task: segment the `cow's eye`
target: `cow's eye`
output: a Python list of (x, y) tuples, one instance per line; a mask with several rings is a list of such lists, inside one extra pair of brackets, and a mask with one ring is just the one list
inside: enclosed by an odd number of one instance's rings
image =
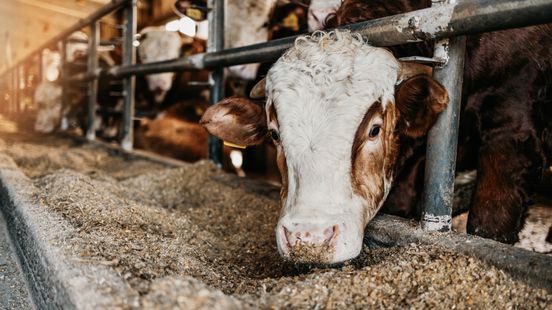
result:
[(374, 138), (379, 135), (379, 134), (381, 130), (381, 126), (379, 125), (373, 125), (371, 129), (370, 128), (369, 136), (370, 138)]
[(271, 137), (272, 139), (277, 142), (279, 141), (280, 137), (278, 132), (274, 130), (272, 130), (270, 131)]

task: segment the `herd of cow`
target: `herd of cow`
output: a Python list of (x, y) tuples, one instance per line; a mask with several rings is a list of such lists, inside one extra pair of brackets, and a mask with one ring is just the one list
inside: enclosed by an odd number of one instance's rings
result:
[[(281, 216), (276, 229), (277, 248), (284, 257), (297, 261), (331, 263), (340, 262), (357, 256), (361, 249), (365, 226), (379, 210), (404, 217), (419, 218), (425, 159), (425, 137), (439, 113), (447, 107), (448, 91), (431, 77), (431, 68), (424, 65), (400, 62), (398, 58), (408, 56), (432, 56), (433, 42), (414, 43), (390, 48), (373, 47), (361, 37), (344, 30), (334, 30), (299, 37), (292, 48), (273, 64), (235, 66), (227, 69), (227, 99), (208, 108), (208, 72), (163, 73), (138, 78), (137, 109), (142, 112), (136, 131), (136, 146), (191, 161), (206, 157), (207, 131), (235, 145), (255, 146), (262, 159), (273, 158), (281, 176)], [(475, 193), (469, 208), (468, 233), (510, 243), (517, 241), (530, 198), (552, 160), (552, 25), (537, 26), (468, 36), (467, 43), (457, 170), (477, 169), (478, 177)], [(328, 0), (294, 1), (290, 0), (238, 1), (229, 0), (226, 13), (226, 47), (235, 47), (397, 14), (429, 7), (432, 0)], [(70, 93), (69, 107), (61, 107), (61, 86), (55, 82), (43, 82), (36, 90), (35, 101), (40, 105), (35, 130), (48, 133), (63, 125), (62, 119), (81, 119), (85, 108), (83, 91)], [(143, 63), (166, 60), (205, 51), (205, 42), (153, 27), (140, 31), (139, 60)], [(100, 81), (98, 103), (104, 113), (96, 131), (106, 139), (117, 136), (117, 113), (121, 108), (121, 99), (111, 95), (120, 91), (120, 83), (112, 80)], [(86, 57), (86, 45), (76, 48), (70, 44), (75, 71), (87, 69), (77, 63)], [(109, 66), (118, 61), (115, 51), (101, 53), (101, 65)], [(174, 6), (185, 15), (191, 1), (179, 0)]]

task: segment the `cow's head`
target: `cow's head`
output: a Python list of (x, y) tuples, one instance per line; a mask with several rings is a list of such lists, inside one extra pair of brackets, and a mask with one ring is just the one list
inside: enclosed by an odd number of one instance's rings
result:
[(312, 0), (309, 7), (308, 18), (309, 31), (321, 30), (325, 28), (325, 23), (327, 18), (338, 10), (341, 4), (342, 0)]
[(61, 100), (62, 89), (58, 83), (54, 82), (44, 81), (38, 85), (34, 95), (34, 102), (38, 107), (37, 115), (34, 126), (35, 131), (42, 133), (52, 133), (59, 125), (62, 113), (61, 108), (62, 107)]
[[(67, 62), (73, 62), (77, 59), (81, 57), (86, 56), (88, 52), (88, 37), (85, 33), (80, 31), (76, 31), (71, 34), (68, 38), (69, 42), (67, 42), (66, 47), (66, 54)], [(76, 41), (70, 41), (74, 39)]]
[[(361, 251), (364, 228), (383, 204), (392, 184), (400, 134), (417, 137), (425, 135), (437, 116), (446, 106), (448, 99), (447, 91), (427, 74), (432, 71), (426, 66), (399, 63), (386, 49), (369, 46), (360, 36), (341, 31), (298, 38), (295, 43), (271, 68), (266, 78), (266, 86), (260, 88), (266, 90), (266, 104), (262, 107), (247, 99), (229, 98), (208, 109), (201, 122), (210, 133), (234, 144), (249, 145), (259, 144), (268, 136), (277, 147), (277, 162), (282, 177), (281, 214), (276, 230), (278, 250), (286, 258), (301, 262), (336, 263), (355, 257)], [(255, 87), (252, 93), (257, 94), (259, 89)]]
[[(180, 54), (182, 42), (180, 35), (175, 32), (166, 31), (163, 27), (147, 27), (140, 32), (140, 44), (138, 49), (138, 53), (141, 63), (149, 63), (169, 60), (178, 58)], [(146, 76), (149, 90), (153, 92), (156, 103), (161, 103), (172, 86), (175, 74), (171, 71), (166, 73), (152, 74)]]

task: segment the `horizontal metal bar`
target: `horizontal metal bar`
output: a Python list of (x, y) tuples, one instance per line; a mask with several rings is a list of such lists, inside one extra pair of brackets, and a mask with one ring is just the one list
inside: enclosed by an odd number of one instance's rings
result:
[[(344, 29), (349, 29), (362, 35), (372, 44), (376, 46), (389, 46), (432, 39), (438, 39), (462, 35), (508, 29), (548, 23), (552, 22), (552, 0), (467, 0), (454, 4), (448, 4), (345, 26)], [(296, 36), (253, 45), (228, 49), (217, 52), (198, 54), (176, 60), (128, 66), (117, 66), (109, 68), (106, 73), (111, 76), (120, 78), (132, 75), (141, 75), (174, 71), (181, 71), (195, 69), (207, 69), (249, 63), (274, 61), (286, 50), (292, 46)]]
[[(102, 46), (111, 46), (116, 45), (120, 43), (120, 40), (109, 40), (105, 41), (100, 41), (99, 45)], [(90, 41), (83, 39), (71, 38), (66, 41), (69, 43), (81, 43), (88, 44), (89, 42)]]
[[(43, 50), (65, 39), (74, 32), (79, 30), (85, 27), (107, 15), (120, 8), (127, 3), (133, 0), (112, 0), (110, 3), (103, 6), (97, 10), (86, 17), (82, 19), (59, 34), (55, 36), (46, 42), (42, 44), (26, 57), (17, 63), (15, 66), (17, 66), (27, 61), (30, 57), (34, 57), (38, 53)], [(4, 76), (8, 71), (4, 71), (0, 76)]]

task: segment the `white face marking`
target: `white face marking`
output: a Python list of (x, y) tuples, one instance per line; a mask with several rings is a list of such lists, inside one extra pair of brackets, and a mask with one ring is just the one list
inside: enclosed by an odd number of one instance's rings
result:
[[(142, 63), (149, 63), (169, 60), (178, 58), (180, 55), (182, 42), (178, 33), (166, 31), (163, 27), (148, 27), (141, 32), (145, 37), (140, 43), (138, 50), (139, 58)], [(174, 73), (170, 72), (168, 73), (164, 73), (148, 75), (146, 77), (150, 91), (154, 92), (155, 101), (158, 103), (162, 102), (172, 85), (174, 77)]]
[[(305, 37), (297, 40), (294, 47), (284, 54), (271, 69), (267, 77), (268, 110), (272, 103), (277, 111), (281, 144), (287, 162), (288, 184), (287, 199), (283, 202), (281, 218), (277, 229), (307, 224), (327, 226), (338, 225), (340, 232), (332, 262), (336, 262), (356, 256), (361, 250), (364, 227), (371, 218), (365, 218), (366, 208), (376, 208), (380, 206), (367, 206), (364, 199), (353, 192), (351, 172), (352, 147), (356, 132), (366, 112), (377, 101), (382, 102), (384, 110), (387, 103), (394, 102), (394, 89), (400, 67), (395, 58), (386, 50), (369, 46), (359, 37), (346, 32), (334, 32), (314, 37)], [(279, 236), (278, 243), (280, 252), (286, 255), (284, 243)]]
[(337, 11), (341, 4), (341, 0), (312, 0), (309, 7), (308, 19), (309, 31), (322, 30), (326, 19), (329, 15)]

